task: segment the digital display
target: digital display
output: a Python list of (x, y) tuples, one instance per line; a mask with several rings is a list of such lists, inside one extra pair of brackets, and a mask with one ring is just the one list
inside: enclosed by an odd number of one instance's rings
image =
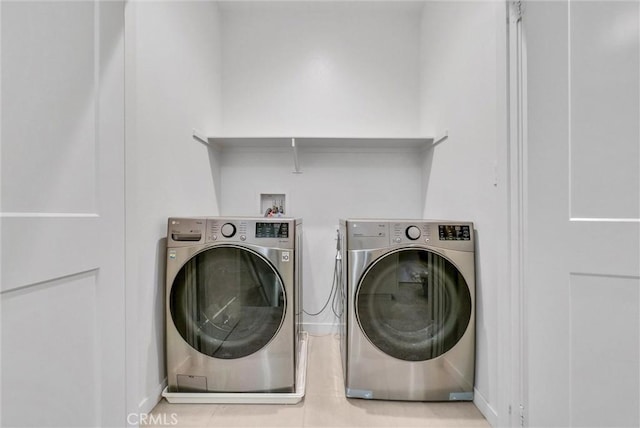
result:
[(442, 241), (467, 241), (471, 240), (471, 231), (469, 225), (439, 225), (439, 239)]
[(289, 236), (288, 230), (289, 224), (287, 223), (258, 222), (256, 225), (255, 238), (288, 238)]

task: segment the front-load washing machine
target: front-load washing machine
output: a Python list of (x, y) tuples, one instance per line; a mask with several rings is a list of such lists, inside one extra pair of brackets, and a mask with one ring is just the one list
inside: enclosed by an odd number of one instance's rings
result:
[(353, 220), (340, 221), (340, 236), (344, 237), (343, 251), (345, 303), (341, 323), (341, 352), (347, 397), (390, 400), (431, 401), (473, 400), (475, 349), (475, 310), (474, 235), (473, 224), (466, 222), (411, 220)]
[(168, 219), (166, 285), (166, 348), (169, 392), (295, 392), (297, 349), (299, 342), (301, 288), (300, 249), (302, 222), (297, 219), (275, 218), (237, 218), (202, 217), (198, 218), (172, 218)]

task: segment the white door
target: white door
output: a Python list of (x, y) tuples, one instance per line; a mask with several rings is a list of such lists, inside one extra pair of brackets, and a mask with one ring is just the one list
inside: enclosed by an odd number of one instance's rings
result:
[(124, 104), (123, 3), (118, 1), (38, 2), (2, 1), (0, 5), (1, 25), (1, 236), (1, 426), (125, 426), (125, 407), (124, 312)]
[(527, 138), (525, 156), (525, 178), (524, 305), (525, 421), (528, 426), (640, 426), (640, 256), (640, 144), (639, 3), (635, 1), (554, 1), (550, 2), (526, 2), (524, 13), (524, 31), (527, 53)]

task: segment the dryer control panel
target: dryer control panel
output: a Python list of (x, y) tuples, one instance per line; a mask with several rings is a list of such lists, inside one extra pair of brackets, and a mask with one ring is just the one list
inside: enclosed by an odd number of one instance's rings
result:
[(348, 250), (365, 250), (389, 247), (418, 245), (465, 251), (473, 251), (474, 247), (473, 236), (473, 223), (467, 222), (436, 221), (422, 220), (398, 220), (348, 219), (344, 221), (347, 234)]

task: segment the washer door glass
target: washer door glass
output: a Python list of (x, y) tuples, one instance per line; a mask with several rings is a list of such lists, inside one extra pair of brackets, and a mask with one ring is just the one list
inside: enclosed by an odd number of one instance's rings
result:
[(247, 249), (235, 247), (216, 247), (197, 254), (184, 265), (174, 280), (170, 295), (170, 310), (173, 321), (178, 331), (187, 343), (200, 352), (215, 358), (230, 359), (240, 358), (251, 354), (263, 348), (277, 333), (282, 323), (285, 313), (286, 299), (282, 280), (270, 263), (263, 257)]
[(466, 282), (455, 266), (445, 258), (427, 250), (406, 249), (394, 252), (384, 256), (374, 263), (362, 276), (355, 298), (356, 314), (361, 329), (373, 345), (388, 355), (405, 361), (423, 361), (438, 357), (452, 348), (464, 334), (471, 318), (472, 308), (471, 296)]

